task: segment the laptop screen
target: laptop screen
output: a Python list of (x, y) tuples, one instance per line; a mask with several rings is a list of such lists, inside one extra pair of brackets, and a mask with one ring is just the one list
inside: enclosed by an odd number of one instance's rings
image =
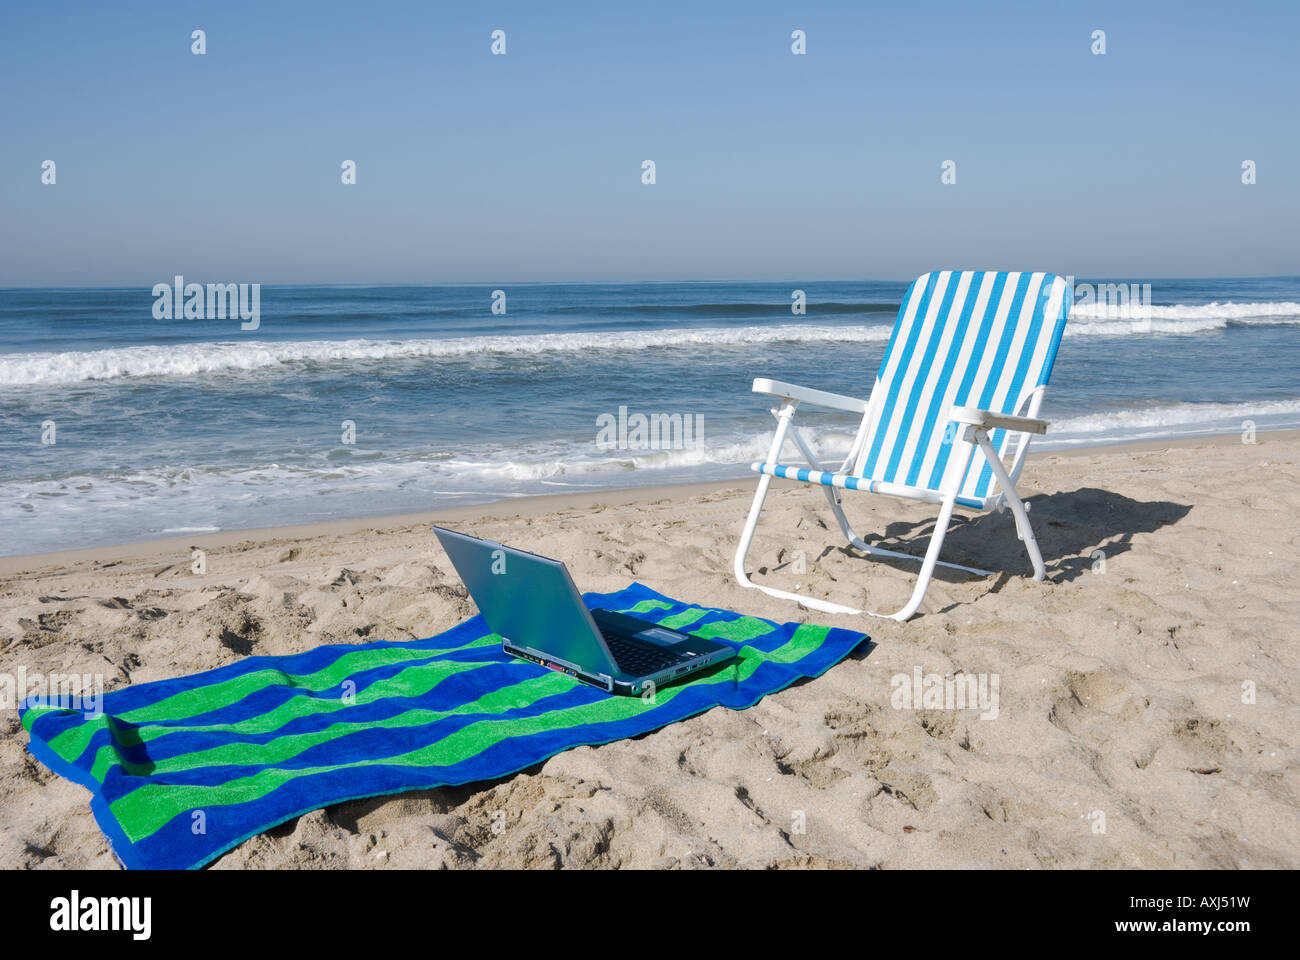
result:
[(434, 530), (490, 629), (516, 646), (557, 658), (592, 672), (616, 673), (583, 602), (561, 562), (434, 526)]

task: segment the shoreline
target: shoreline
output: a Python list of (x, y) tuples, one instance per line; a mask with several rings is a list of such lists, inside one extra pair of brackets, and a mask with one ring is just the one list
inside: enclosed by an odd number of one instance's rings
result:
[[(749, 488), (756, 478), (751, 474), (735, 479), (611, 488), (569, 493), (537, 494), (415, 512), (375, 515), (346, 519), (192, 533), (187, 535), (53, 551), (0, 556), (0, 578), (10, 578), (59, 566), (123, 561), (171, 553), (187, 555), (193, 549), (219, 549), (238, 544), (264, 545), (281, 541), (299, 541), (324, 536), (344, 536), (364, 531), (380, 533), (422, 525), (477, 519), (496, 520), (512, 517), (533, 517), (565, 509), (613, 507), (656, 502), (674, 497), (687, 498)], [(1038, 462), (1120, 452), (1135, 454), (1200, 446), (1217, 448), (1242, 443), (1238, 432), (1200, 436), (1086, 445), (1067, 449), (1031, 450), (1027, 460)], [(1276, 442), (1300, 439), (1300, 429), (1259, 430), (1255, 446), (1267, 446), (1269, 436)], [(737, 536), (744, 517), (737, 517)]]

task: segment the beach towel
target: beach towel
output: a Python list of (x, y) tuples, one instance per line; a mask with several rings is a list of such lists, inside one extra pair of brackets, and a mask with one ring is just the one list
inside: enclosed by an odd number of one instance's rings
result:
[(97, 709), (76, 709), (35, 696), (23, 702), (21, 714), (33, 754), (50, 769), (92, 791), (91, 808), (118, 859), (128, 868), (198, 868), (256, 834), (315, 809), (352, 799), (499, 778), (527, 768), (569, 748), (633, 737), (719, 706), (740, 710), (802, 678), (819, 676), (868, 638), (851, 630), (771, 621), (676, 601), (636, 583), (617, 593), (584, 595), (589, 606), (615, 610), (737, 647), (736, 658), (680, 683), (661, 688), (650, 698), (611, 695), (559, 672), (510, 657), (479, 616), (424, 641), (326, 645), (294, 656), (254, 657), (194, 675), (126, 687), (103, 695)]

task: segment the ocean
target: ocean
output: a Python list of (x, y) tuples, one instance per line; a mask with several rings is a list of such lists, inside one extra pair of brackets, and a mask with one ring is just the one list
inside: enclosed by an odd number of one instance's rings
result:
[[(224, 530), (382, 515), (541, 494), (746, 477), (771, 438), (770, 403), (749, 391), (753, 377), (765, 376), (861, 397), (868, 395), (906, 282), (261, 286), (255, 325), (238, 316), (187, 318), (149, 288), (0, 289), (0, 554), (13, 555)], [(1300, 426), (1300, 277), (1256, 279), (1077, 280), (1075, 305), (1042, 411), (1053, 427), (1036, 449)], [(796, 418), (816, 451), (833, 461), (848, 448), (856, 423), (852, 418), (807, 409)], [(805, 293), (806, 313), (791, 311), (796, 289)]]

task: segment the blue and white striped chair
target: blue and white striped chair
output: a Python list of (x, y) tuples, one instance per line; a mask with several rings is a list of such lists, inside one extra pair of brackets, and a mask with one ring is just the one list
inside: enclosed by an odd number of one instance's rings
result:
[[(761, 478), (735, 557), (734, 572), (741, 584), (827, 612), (887, 616), (904, 622), (920, 607), (936, 564), (989, 576), (990, 572), (937, 559), (955, 506), (979, 510), (1011, 508), (1038, 581), (1045, 577), (1045, 568), (1027, 514), (1015, 487), (1032, 434), (1046, 433), (1047, 422), (1036, 418), (1073, 300), (1067, 280), (1046, 273), (940, 271), (918, 277), (907, 290), (868, 401), (766, 379), (755, 379), (752, 390), (778, 398), (776, 431), (766, 460), (751, 465)], [(869, 555), (923, 560), (918, 582), (907, 605), (894, 614), (878, 614), (750, 582), (744, 563), (773, 476), (821, 485), (847, 541)], [(924, 558), (868, 545), (852, 531), (840, 504), (847, 489), (940, 504), (938, 521)], [(824, 469), (799, 433), (788, 428), (799, 403), (862, 414), (862, 420), (849, 453), (837, 472)], [(780, 462), (785, 439), (792, 439), (806, 460), (807, 467)]]

